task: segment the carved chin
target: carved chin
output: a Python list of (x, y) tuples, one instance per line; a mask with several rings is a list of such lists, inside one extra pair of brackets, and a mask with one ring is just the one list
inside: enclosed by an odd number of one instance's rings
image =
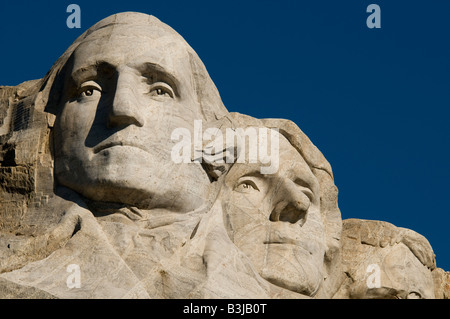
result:
[(207, 194), (205, 191), (200, 194), (186, 192), (183, 188), (184, 183), (177, 183), (168, 179), (164, 180), (156, 176), (149, 175), (133, 176), (127, 173), (125, 169), (119, 170), (105, 170), (100, 173), (95, 174), (86, 174), (81, 178), (78, 179), (69, 172), (65, 174), (59, 174), (58, 181), (61, 185), (65, 186), (75, 191), (88, 199), (96, 201), (120, 203), (144, 209), (162, 208), (176, 212), (187, 212), (193, 210), (204, 204)]
[(260, 273), (263, 278), (272, 283), (278, 286), (304, 295), (313, 297), (319, 290), (323, 282), (323, 277), (322, 273), (323, 265), (323, 261), (320, 261), (314, 256), (294, 248), (293, 245), (282, 245), (286, 247), (277, 247), (277, 251), (272, 250), (272, 252), (267, 254), (266, 266), (262, 268)]

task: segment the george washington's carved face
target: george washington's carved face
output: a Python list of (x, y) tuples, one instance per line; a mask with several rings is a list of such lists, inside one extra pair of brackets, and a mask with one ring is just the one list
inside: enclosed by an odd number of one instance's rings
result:
[(144, 208), (163, 208), (185, 213), (202, 205), (208, 192), (209, 178), (199, 164), (174, 164), (170, 155), (174, 143), (171, 139), (171, 132), (178, 127), (192, 129), (194, 120), (202, 118), (196, 98), (191, 68), (185, 42), (157, 25), (135, 27), (131, 24), (114, 25), (99, 29), (82, 41), (68, 61), (63, 95), (55, 126), (55, 173), (59, 183), (72, 189), (93, 200), (124, 203)]

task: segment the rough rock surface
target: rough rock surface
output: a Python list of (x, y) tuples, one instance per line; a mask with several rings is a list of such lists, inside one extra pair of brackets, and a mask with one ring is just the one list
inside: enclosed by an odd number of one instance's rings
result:
[[(337, 192), (330, 164), (294, 122), (281, 119), (259, 119), (227, 111), (201, 60), (180, 35), (154, 17), (139, 13), (127, 12), (111, 16), (99, 22), (78, 38), (56, 62), (44, 78), (23, 83), (15, 87), (0, 86), (0, 298), (440, 298), (448, 298), (450, 294), (450, 274), (437, 267), (431, 246), (421, 234), (385, 222), (351, 219), (342, 221), (337, 202)], [(224, 143), (230, 134), (234, 143)]]
[[(421, 235), (411, 230), (398, 227), (386, 222), (355, 219), (343, 220), (342, 247), (342, 260), (346, 279), (335, 297), (340, 298), (396, 298), (401, 299), (424, 298), (428, 299), (444, 297), (443, 287), (446, 279), (442, 276), (442, 269), (436, 268), (435, 256), (429, 242)], [(433, 284), (434, 279), (437, 284)]]

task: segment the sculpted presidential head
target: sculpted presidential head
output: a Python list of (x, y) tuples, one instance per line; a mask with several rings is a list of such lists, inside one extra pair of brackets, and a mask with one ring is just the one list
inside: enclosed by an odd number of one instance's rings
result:
[(324, 226), (320, 210), (320, 187), (319, 183), (305, 161), (294, 147), (280, 134), (276, 133), (273, 137), (279, 140), (279, 168), (274, 174), (260, 174), (260, 163), (235, 163), (224, 180), (228, 191), (224, 197), (228, 232), (233, 241), (250, 259), (253, 265), (262, 277), (279, 286), (310, 296), (315, 295), (320, 287), (323, 279), (323, 257), (325, 253)]
[[(340, 281), (336, 273), (339, 269), (339, 243), (341, 219), (337, 203), (337, 194), (329, 164), (320, 152), (293, 122), (286, 120), (269, 119), (263, 120), (251, 119), (244, 115), (230, 113), (237, 123), (252, 125), (264, 128), (272, 133), (260, 134), (265, 131), (259, 129), (258, 144), (257, 148), (253, 148), (244, 141), (238, 148), (245, 161), (235, 161), (224, 178), (224, 184), (219, 195), (222, 202), (224, 223), (229, 237), (233, 242), (249, 259), (252, 265), (262, 278), (277, 286), (306, 296), (322, 298), (331, 296), (336, 288), (336, 281)], [(273, 171), (265, 172), (261, 170), (267, 162), (262, 156), (256, 161), (251, 160), (251, 153), (261, 147), (266, 148), (262, 153), (260, 148), (257, 153), (277, 155), (271, 159), (277, 162)], [(278, 152), (272, 154), (274, 149), (274, 143)]]
[(55, 64), (48, 75), (47, 85), (51, 86), (47, 110), (57, 115), (54, 125), (54, 144), (55, 176), (59, 184), (70, 188), (90, 199), (98, 201), (123, 203), (145, 208), (167, 208), (175, 211), (184, 212), (195, 209), (204, 203), (210, 182), (209, 177), (199, 163), (177, 164), (171, 160), (170, 153), (175, 142), (171, 140), (171, 132), (178, 127), (192, 129), (194, 121), (199, 119), (207, 121), (225, 114), (226, 110), (204, 66), (194, 51), (178, 33), (154, 17), (144, 14), (127, 12), (111, 16), (99, 22), (81, 35)]

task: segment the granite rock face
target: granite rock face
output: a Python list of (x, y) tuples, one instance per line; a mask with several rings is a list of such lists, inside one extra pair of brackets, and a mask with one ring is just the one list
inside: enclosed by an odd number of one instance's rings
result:
[[(438, 276), (442, 276), (442, 269), (436, 268), (435, 256), (429, 242), (421, 235), (409, 229), (398, 227), (386, 222), (355, 219), (343, 220), (342, 247), (342, 260), (345, 272), (347, 277), (335, 297), (352, 299), (369, 298), (416, 299), (423, 298), (428, 299), (443, 298), (444, 294), (442, 286), (446, 279)], [(435, 279), (438, 284), (433, 284)]]
[(353, 219), (342, 221), (331, 166), (317, 148), (295, 123), (281, 119), (258, 119), (242, 114), (228, 112), (199, 57), (178, 33), (154, 17), (139, 13), (127, 12), (111, 16), (97, 23), (78, 38), (56, 62), (43, 79), (25, 82), (15, 87), (0, 87), (0, 298), (441, 298), (449, 298), (450, 274), (437, 267), (431, 246), (423, 236), (385, 222)]

